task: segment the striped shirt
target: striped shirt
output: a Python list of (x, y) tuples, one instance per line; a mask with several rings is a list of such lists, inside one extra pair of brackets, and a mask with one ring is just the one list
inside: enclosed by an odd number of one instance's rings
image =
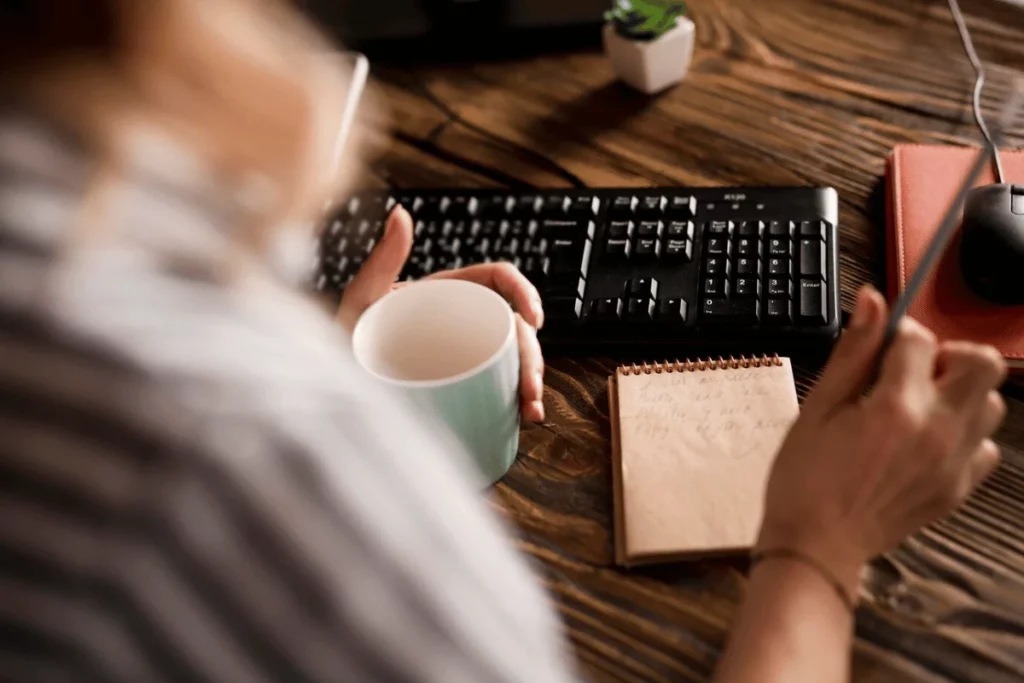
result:
[(149, 148), (103, 205), (101, 229), (80, 243), (82, 206), (89, 178), (89, 156), (61, 130), (10, 106), (0, 110), (0, 681), (235, 682), (376, 681), (422, 683), (563, 683), (574, 679), (559, 624), (531, 570), (509, 543), (508, 532), (481, 499), (479, 482), (453, 439), (361, 373), (339, 328), (271, 266), (235, 269), (229, 282), (222, 275), (231, 250), (232, 215), (227, 202), (178, 180), (183, 158)]

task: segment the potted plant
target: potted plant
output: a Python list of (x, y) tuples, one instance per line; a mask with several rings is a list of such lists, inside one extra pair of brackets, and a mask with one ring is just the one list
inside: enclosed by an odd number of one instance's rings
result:
[(606, 23), (603, 30), (604, 47), (616, 73), (627, 84), (647, 94), (657, 93), (681, 81), (684, 77), (691, 63), (695, 39), (695, 25), (686, 15), (686, 4), (675, 0), (616, 0), (614, 7), (605, 14)]

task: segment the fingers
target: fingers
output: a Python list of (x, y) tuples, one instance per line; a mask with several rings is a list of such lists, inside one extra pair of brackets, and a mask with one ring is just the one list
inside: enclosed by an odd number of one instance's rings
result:
[(871, 380), (875, 366), (875, 361), (883, 340), (886, 310), (886, 306), (881, 294), (867, 285), (859, 293), (856, 307), (849, 326), (839, 341), (820, 380), (808, 400), (806, 410), (827, 412), (844, 403), (858, 398)]
[(965, 500), (996, 468), (1001, 458), (1000, 451), (997, 445), (991, 439), (985, 439), (974, 452), (970, 458), (962, 480), (961, 489), (958, 494), (959, 500)]
[(967, 418), (964, 436), (964, 442), (967, 446), (967, 450), (972, 451), (978, 443), (992, 436), (1000, 427), (1005, 417), (1006, 411), (1005, 403), (998, 391), (990, 390), (987, 395)]
[(543, 376), (544, 364), (541, 350), (534, 327), (527, 323), (521, 315), (516, 316), (520, 355), (520, 395), (522, 415), (525, 420), (535, 422), (543, 421), (544, 417), (543, 394)]
[(346, 288), (338, 313), (338, 320), (349, 329), (353, 328), (357, 320), (368, 307), (390, 291), (406, 262), (411, 251), (413, 240), (413, 226), (411, 217), (403, 207), (397, 205), (388, 217), (383, 236), (379, 244), (375, 247), (358, 273)]
[(455, 270), (438, 272), (424, 279), (437, 279), (452, 278), (475, 282), (495, 290), (509, 301), (515, 310), (522, 315), (526, 322), (538, 330), (543, 326), (544, 316), (540, 296), (537, 290), (521, 272), (510, 263), (492, 263), (471, 266)]
[(938, 348), (937, 341), (934, 334), (912, 319), (904, 318), (901, 322), (891, 345), (882, 362), (880, 373), (876, 388), (878, 391), (893, 390), (901, 393), (909, 391), (919, 395), (932, 392)]
[(946, 404), (955, 410), (970, 410), (981, 402), (1006, 379), (1007, 368), (1006, 363), (996, 350), (990, 347), (964, 342), (947, 342), (942, 345), (937, 357), (938, 374), (936, 381), (940, 395)]

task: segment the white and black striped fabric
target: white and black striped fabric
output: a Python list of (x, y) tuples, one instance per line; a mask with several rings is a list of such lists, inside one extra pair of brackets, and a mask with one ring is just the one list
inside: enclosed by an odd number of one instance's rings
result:
[(103, 209), (104, 221), (83, 240), (81, 203), (90, 174), (89, 156), (68, 136), (25, 111), (6, 104), (0, 111), (0, 681), (188, 682), (192, 683), (349, 681), (431, 683), (560, 683), (574, 680), (559, 624), (535, 578), (508, 541), (507, 532), (480, 498), (478, 482), (450, 438), (362, 376), (333, 322), (268, 269), (236, 268), (225, 281), (223, 262), (233, 236), (230, 206), (181, 181), (188, 169), (169, 149), (147, 148), (128, 183), (113, 188)]

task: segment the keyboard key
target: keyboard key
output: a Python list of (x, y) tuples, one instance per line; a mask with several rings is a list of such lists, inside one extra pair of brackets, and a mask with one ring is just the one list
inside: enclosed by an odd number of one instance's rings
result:
[(560, 215), (566, 213), (571, 202), (570, 197), (559, 195), (546, 196), (543, 201), (542, 210), (545, 215)]
[(658, 281), (651, 277), (636, 277), (628, 280), (625, 290), (627, 296), (632, 297), (642, 297), (657, 298), (658, 288)]
[(768, 296), (778, 298), (787, 298), (791, 297), (792, 291), (792, 284), (790, 279), (785, 277), (769, 277), (767, 283)]
[(603, 298), (595, 301), (592, 305), (592, 314), (594, 319), (598, 321), (605, 322), (616, 321), (620, 319), (622, 310), (622, 300), (618, 298)]
[(792, 324), (791, 305), (789, 299), (768, 299), (766, 309), (766, 321), (773, 324)]
[(692, 258), (692, 254), (693, 242), (689, 240), (676, 239), (667, 240), (663, 254), (665, 258), (677, 261), (689, 262)]
[(788, 238), (773, 237), (768, 240), (768, 252), (769, 256), (789, 256), (789, 242)]
[(336, 238), (345, 232), (346, 224), (343, 220), (333, 220), (325, 233), (325, 239)]
[(638, 210), (642, 216), (656, 217), (663, 214), (667, 201), (665, 197), (656, 195), (642, 198), (639, 203)]
[(760, 313), (760, 303), (755, 299), (736, 299), (704, 298), (702, 306), (702, 313), (705, 321), (727, 324), (749, 325), (757, 323)]
[(442, 204), (442, 212), (446, 218), (453, 219), (464, 219), (471, 215), (470, 208), (470, 199), (464, 195), (451, 197), (446, 207)]
[(737, 276), (760, 276), (761, 270), (761, 260), (755, 257), (740, 257), (736, 259), (736, 272)]
[(637, 228), (637, 236), (644, 238), (660, 238), (663, 230), (663, 223), (660, 221), (640, 221)]
[(711, 276), (728, 276), (731, 271), (729, 261), (727, 258), (720, 256), (713, 256), (706, 259), (705, 264), (706, 273)]
[(667, 237), (673, 239), (680, 239), (693, 240), (695, 227), (692, 221), (672, 221), (668, 223), (666, 233)]
[(667, 209), (668, 213), (674, 217), (681, 218), (690, 218), (695, 215), (697, 203), (695, 197), (686, 195), (677, 195), (669, 198)]
[(682, 299), (670, 299), (659, 302), (657, 308), (657, 321), (667, 323), (682, 323), (686, 321), (687, 317), (687, 302)]
[(569, 212), (572, 216), (583, 219), (591, 219), (595, 217), (599, 210), (600, 202), (597, 197), (590, 195), (582, 195), (573, 198), (569, 205)]
[(659, 258), (661, 251), (661, 243), (656, 239), (638, 239), (636, 242), (635, 257), (647, 260), (653, 260)]
[(734, 295), (741, 298), (760, 298), (761, 285), (759, 279), (755, 277), (737, 277), (735, 282)]
[(705, 278), (704, 283), (704, 296), (709, 297), (727, 297), (729, 293), (729, 281), (723, 278)]
[(738, 234), (742, 236), (755, 237), (760, 237), (764, 229), (764, 223), (761, 221), (744, 221), (739, 224), (738, 230)]
[(435, 267), (435, 262), (434, 258), (430, 256), (422, 257), (411, 259), (410, 263), (417, 268), (422, 275), (428, 274), (434, 271)]
[(652, 320), (654, 311), (655, 304), (654, 300), (648, 297), (631, 297), (627, 299), (624, 318), (631, 321), (640, 322), (648, 322)]
[(787, 221), (770, 221), (768, 229), (769, 236), (781, 236), (788, 237), (791, 233), (791, 222)]
[(563, 274), (556, 273), (549, 276), (540, 288), (544, 292), (545, 298), (552, 296), (561, 296), (576, 295), (582, 297), (584, 293), (586, 284), (586, 279), (578, 274), (565, 273)]
[(760, 253), (760, 240), (750, 237), (742, 237), (736, 240), (736, 254), (743, 256), (750, 256), (757, 257)]
[(549, 257), (556, 261), (571, 261), (582, 247), (583, 241), (569, 238), (556, 238), (550, 240), (549, 253)]
[(593, 241), (587, 240), (584, 245), (579, 268), (579, 271), (582, 277), (587, 278), (590, 265)]
[(825, 255), (825, 243), (817, 239), (802, 239), (800, 242), (800, 273), (802, 277), (819, 278), (824, 279), (825, 273), (824, 269)]
[(827, 321), (827, 286), (819, 280), (801, 279), (799, 285), (799, 316), (804, 323), (815, 325), (825, 325)]
[(503, 221), (495, 220), (484, 220), (480, 225), (478, 236), (485, 237), (496, 237), (500, 235)]
[(537, 214), (542, 203), (541, 197), (534, 195), (522, 195), (517, 197), (513, 206), (512, 211), (515, 216), (523, 218), (528, 218)]
[(544, 237), (550, 239), (558, 239), (575, 240), (581, 238), (593, 239), (595, 227), (592, 221), (564, 219), (545, 219), (540, 222), (539, 233)]
[(820, 220), (814, 221), (803, 221), (800, 225), (799, 234), (801, 238), (815, 238), (824, 241), (826, 238), (827, 222)]
[(358, 215), (362, 202), (359, 197), (351, 197), (345, 204), (341, 212), (347, 217), (353, 217)]
[(607, 261), (620, 262), (628, 260), (631, 254), (631, 241), (627, 239), (610, 239), (606, 241), (604, 254)]
[(471, 213), (474, 217), (487, 218), (503, 218), (509, 214), (515, 203), (514, 198), (506, 195), (493, 195), (482, 199), (476, 204)]
[(428, 196), (417, 197), (412, 213), (418, 218), (429, 221), (438, 219), (440, 216), (440, 203), (441, 197), (436, 195), (426, 195)]
[(426, 238), (420, 241), (415, 242), (411, 250), (411, 255), (428, 255), (431, 251), (433, 247), (432, 239)]
[(731, 221), (711, 221), (705, 225), (705, 233), (711, 236), (728, 236), (732, 232), (734, 225)]
[(729, 242), (728, 238), (722, 237), (715, 237), (708, 240), (706, 253), (710, 255), (720, 256), (729, 256)]
[(545, 300), (544, 307), (545, 318), (550, 321), (575, 321), (579, 319), (582, 311), (582, 300), (576, 296), (564, 296), (562, 297), (550, 297)]
[(789, 258), (779, 257), (770, 258), (768, 262), (768, 275), (790, 276), (791, 273), (790, 262)]
[(510, 237), (508, 240), (504, 241), (496, 248), (495, 253), (499, 256), (510, 260), (514, 258), (519, 254), (520, 248), (520, 243), (518, 239), (514, 237)]
[(386, 215), (387, 210), (386, 206), (388, 197), (385, 195), (376, 195), (368, 197), (359, 208), (359, 215), (373, 218), (380, 218)]
[(613, 218), (622, 219), (628, 219), (633, 217), (638, 201), (634, 196), (618, 196), (613, 199), (609, 207), (609, 216)]
[(355, 233), (358, 238), (364, 239), (372, 235), (374, 231), (374, 221), (368, 220), (359, 220), (355, 232)]
[(548, 263), (546, 259), (536, 256), (530, 256), (525, 258), (521, 269), (523, 273), (530, 281), (536, 285), (544, 281), (547, 274)]
[(612, 221), (608, 224), (607, 233), (607, 237), (617, 239), (630, 238), (633, 236), (634, 228), (634, 223), (631, 221)]

